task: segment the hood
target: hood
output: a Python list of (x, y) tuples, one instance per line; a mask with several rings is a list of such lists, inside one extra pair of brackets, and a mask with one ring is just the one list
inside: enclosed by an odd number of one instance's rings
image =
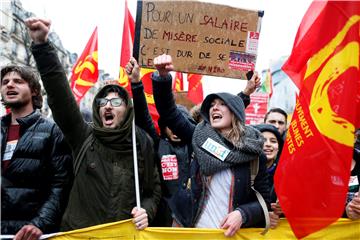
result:
[(245, 107), (243, 102), (241, 98), (238, 96), (228, 93), (215, 93), (207, 96), (204, 100), (201, 106), (201, 115), (205, 121), (209, 122), (209, 110), (211, 106), (212, 101), (217, 98), (218, 98), (224, 101), (224, 102), (234, 114), (241, 122), (245, 124), (245, 119), (246, 121), (245, 114)]
[(99, 113), (99, 107), (96, 103), (96, 99), (105, 97), (109, 92), (117, 92), (121, 98), (125, 101), (127, 107), (124, 118), (123, 123), (120, 124), (119, 128), (125, 123), (129, 120), (130, 114), (132, 117), (133, 106), (128, 93), (124, 88), (118, 85), (112, 84), (108, 84), (110, 85), (105, 85), (96, 95), (93, 100), (92, 109), (93, 119), (93, 123), (95, 127), (101, 128), (103, 127), (101, 119)]

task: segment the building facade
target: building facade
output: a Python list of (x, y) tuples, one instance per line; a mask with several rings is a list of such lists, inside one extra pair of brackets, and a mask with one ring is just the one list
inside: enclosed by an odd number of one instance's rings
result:
[[(24, 20), (30, 17), (35, 17), (35, 14), (32, 13), (23, 8), (20, 0), (0, 0), (0, 67), (12, 64), (31, 67), (35, 69), (36, 68), (34, 60), (30, 50), (31, 43), (31, 39), (24, 24)], [(53, 44), (57, 50), (58, 56), (69, 78), (70, 78), (73, 65), (76, 63), (78, 57), (76, 53), (71, 53), (65, 49), (58, 35), (54, 32), (49, 32), (49, 39)], [(94, 95), (97, 90), (99, 84), (95, 84), (95, 86), (87, 92), (80, 104), (80, 109), (91, 109), (92, 100)], [(45, 116), (51, 116), (51, 112), (47, 104), (45, 91), (43, 92), (44, 102), (42, 112)], [(99, 70), (99, 81), (103, 80), (108, 75), (101, 70)], [(5, 114), (5, 109), (1, 104), (0, 109), (0, 116)]]
[[(31, 67), (35, 69), (35, 62), (30, 50), (31, 43), (31, 39), (27, 31), (24, 21), (27, 18), (36, 16), (32, 12), (26, 11), (22, 6), (21, 1), (17, 0), (1, 1), (0, 24), (0, 66), (4, 66), (12, 64)], [(54, 45), (57, 50), (59, 58), (65, 70), (69, 74), (74, 63), (73, 55), (63, 47), (60, 39), (54, 31), (49, 34), (49, 39)], [(45, 116), (50, 113), (46, 100), (46, 96), (44, 96), (44, 105), (42, 110)], [(1, 107), (0, 113), (2, 116), (5, 112), (3, 107)]]

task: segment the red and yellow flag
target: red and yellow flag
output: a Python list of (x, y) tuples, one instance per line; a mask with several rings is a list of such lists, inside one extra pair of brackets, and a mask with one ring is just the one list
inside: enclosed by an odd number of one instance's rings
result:
[[(120, 71), (119, 82), (120, 86), (125, 87), (131, 95), (131, 85), (125, 70), (125, 67), (133, 53), (133, 48), (135, 29), (135, 23), (133, 18), (128, 8), (127, 1), (125, 1), (125, 14), (123, 32), (121, 53), (120, 60)], [(156, 129), (159, 132), (157, 121), (158, 121), (159, 115), (156, 109), (153, 96), (151, 75), (156, 70), (150, 69), (141, 68), (140, 72), (142, 81), (144, 87), (144, 91), (148, 105), (148, 108)]]
[(202, 103), (203, 99), (202, 77), (202, 75), (196, 74), (190, 74), (190, 72), (187, 76), (188, 84), (188, 98), (195, 104), (197, 104)]
[(124, 23), (123, 27), (122, 44), (120, 59), (120, 71), (119, 82), (120, 86), (124, 87), (130, 94), (131, 92), (131, 86), (127, 75), (125, 69), (125, 67), (129, 60), (132, 55), (134, 39), (135, 27), (135, 23), (133, 18), (128, 8), (127, 1), (125, 1), (125, 8)]
[(182, 91), (184, 90), (183, 77), (183, 73), (181, 72), (176, 72), (175, 74), (175, 78), (173, 84), (173, 91), (178, 92)]
[(300, 90), (292, 120), (289, 126), (285, 144), (275, 176), (275, 188), (282, 208), (296, 236), (300, 238), (326, 227), (337, 220), (343, 214), (348, 187), (354, 140), (354, 130), (360, 126), (360, 86), (359, 55), (360, 33), (360, 1), (314, 1), (305, 15), (297, 33), (291, 56), (282, 68), (293, 80)]
[(82, 54), (74, 66), (72, 70), (72, 75), (70, 79), (71, 83), (71, 89), (78, 104), (87, 91), (95, 84), (98, 79), (98, 37), (97, 26), (91, 36)]

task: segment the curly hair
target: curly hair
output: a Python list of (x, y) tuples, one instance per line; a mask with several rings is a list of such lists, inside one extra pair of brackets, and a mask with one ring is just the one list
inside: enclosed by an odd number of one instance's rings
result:
[[(36, 109), (41, 109), (43, 101), (42, 94), (41, 96), (41, 91), (40, 78), (38, 74), (30, 68), (28, 67), (19, 66), (13, 65), (8, 65), (10, 66), (6, 66), (1, 69), (1, 84), (2, 86), (2, 82), (5, 75), (11, 72), (15, 72), (19, 74), (21, 78), (27, 82), (32, 93), (34, 93), (34, 96), (32, 96), (32, 100), (33, 108)], [(7, 106), (5, 102), (1, 100), (4, 106)]]

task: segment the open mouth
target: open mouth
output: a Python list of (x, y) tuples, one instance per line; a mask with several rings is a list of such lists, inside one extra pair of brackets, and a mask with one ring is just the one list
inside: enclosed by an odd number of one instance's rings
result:
[(18, 95), (18, 93), (14, 91), (7, 91), (6, 95), (9, 96), (13, 96)]
[(270, 154), (273, 153), (273, 150), (264, 150), (265, 155), (266, 154)]
[(114, 119), (114, 115), (110, 112), (106, 112), (104, 115), (105, 123), (106, 125), (110, 125), (112, 124)]
[(222, 119), (222, 115), (220, 114), (214, 113), (216, 114), (212, 114), (212, 118), (214, 121), (217, 120), (221, 120)]

